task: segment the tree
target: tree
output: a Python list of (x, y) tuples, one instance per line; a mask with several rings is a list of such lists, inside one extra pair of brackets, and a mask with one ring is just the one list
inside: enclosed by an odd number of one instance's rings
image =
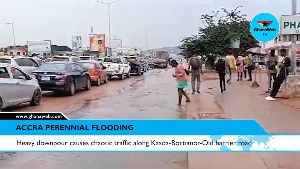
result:
[(239, 9), (243, 6), (239, 6), (233, 10), (229, 11), (221, 7), (223, 15), (220, 14), (220, 11), (213, 11), (211, 15), (207, 14), (201, 16), (201, 19), (205, 27), (199, 29), (198, 35), (192, 35), (194, 36), (184, 38), (182, 41), (181, 49), (183, 49), (183, 53), (186, 57), (190, 57), (191, 50), (205, 55), (214, 54), (223, 54), (228, 52), (232, 50), (231, 45), (232, 41), (236, 40), (240, 40), (240, 47), (237, 51), (239, 55), (247, 50), (247, 49), (258, 46), (258, 41), (251, 35), (250, 28), (250, 21), (247, 20), (245, 14), (241, 14), (241, 12)]

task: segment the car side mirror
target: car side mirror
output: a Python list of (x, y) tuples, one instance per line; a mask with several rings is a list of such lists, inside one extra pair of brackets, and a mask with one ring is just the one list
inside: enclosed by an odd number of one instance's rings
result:
[(107, 69), (107, 67), (105, 66), (103, 66), (103, 69)]
[(85, 72), (89, 70), (86, 68), (83, 69)]

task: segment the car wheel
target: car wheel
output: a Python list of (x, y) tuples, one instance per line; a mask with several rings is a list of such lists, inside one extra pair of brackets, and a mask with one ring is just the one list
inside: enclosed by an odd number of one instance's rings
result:
[(141, 72), (141, 75), (145, 74), (143, 73), (145, 72)]
[(100, 86), (101, 84), (101, 80), (99, 76), (96, 83), (97, 86)]
[(130, 78), (131, 77), (130, 72), (130, 70), (127, 74), (127, 78)]
[(138, 71), (137, 75), (140, 76), (141, 74), (141, 69), (139, 70)]
[(76, 88), (74, 80), (73, 79), (70, 83), (70, 88), (68, 92), (69, 95), (72, 96), (75, 94)]
[(109, 82), (108, 81), (108, 76), (105, 76), (104, 84), (105, 83)]
[[(91, 85), (91, 81), (89, 77), (87, 77), (86, 87), (85, 88), (86, 90), (90, 90)], [(101, 83), (101, 82), (100, 81), (100, 83)]]
[(125, 79), (124, 72), (119, 76), (120, 81), (121, 80), (124, 80)]
[(30, 105), (33, 106), (38, 106), (40, 104), (42, 96), (41, 90), (37, 89), (33, 94), (32, 101), (31, 99)]

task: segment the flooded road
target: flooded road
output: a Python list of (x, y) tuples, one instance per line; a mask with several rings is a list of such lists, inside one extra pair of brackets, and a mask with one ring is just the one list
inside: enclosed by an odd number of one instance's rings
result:
[[(132, 77), (123, 81), (111, 81), (107, 84), (99, 87), (93, 87), (90, 91), (77, 93), (74, 97), (47, 97), (43, 98), (42, 106), (37, 107), (15, 107), (6, 111), (61, 111), (67, 115), (70, 119), (186, 119), (185, 106), (180, 108), (176, 105), (177, 99), (176, 80), (172, 77), (173, 69), (157, 69), (148, 71), (144, 76), (138, 77)], [(26, 152), (22, 153), (17, 153), (5, 160), (0, 161), (0, 169), (22, 169), (26, 168), (37, 169), (80, 169), (84, 168), (91, 169), (105, 168), (114, 169), (141, 169), (187, 169), (187, 153), (167, 152), (161, 152), (157, 153), (147, 152), (138, 153), (138, 152), (121, 153), (117, 152), (113, 153), (86, 152), (80, 153), (75, 152), (65, 153), (61, 152), (49, 153), (43, 153)]]

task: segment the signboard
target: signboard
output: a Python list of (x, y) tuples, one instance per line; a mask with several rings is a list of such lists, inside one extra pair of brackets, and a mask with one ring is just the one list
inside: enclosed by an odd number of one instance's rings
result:
[(106, 50), (105, 45), (105, 34), (96, 34), (94, 35), (90, 35), (90, 39), (89, 37), (90, 43), (90, 51), (95, 52), (105, 53)]
[(280, 28), (281, 34), (300, 34), (300, 15), (285, 15), (281, 17), (281, 25), (280, 23), (281, 28), (281, 30)]
[(231, 42), (231, 48), (238, 49), (240, 48), (240, 39), (232, 39)]
[(72, 39), (72, 50), (73, 52), (77, 52), (82, 49), (82, 40), (81, 36), (73, 36)]
[(122, 48), (122, 40), (120, 39), (112, 39), (111, 42), (111, 48), (115, 49), (118, 48)]
[(28, 41), (27, 43), (28, 47), (28, 51), (30, 54), (35, 53), (51, 53), (51, 41), (49, 40), (46, 40), (42, 41)]

